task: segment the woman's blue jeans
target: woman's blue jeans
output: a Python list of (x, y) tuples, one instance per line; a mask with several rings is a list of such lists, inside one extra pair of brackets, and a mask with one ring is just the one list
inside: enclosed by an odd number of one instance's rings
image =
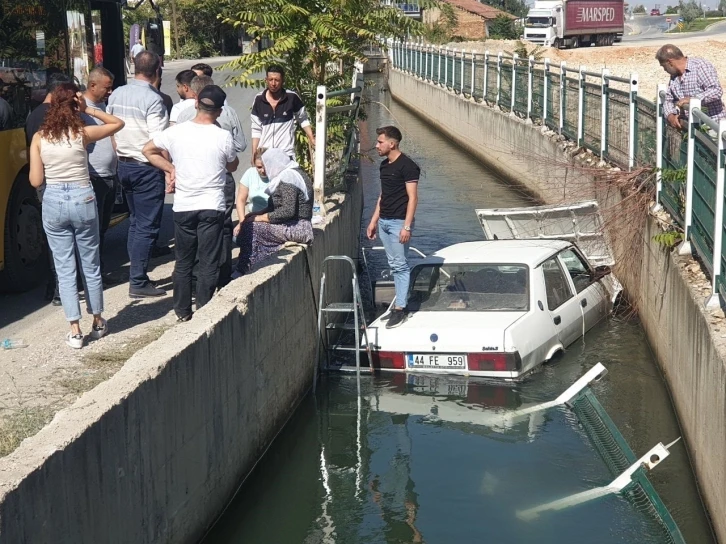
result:
[(43, 196), (42, 213), (43, 225), (53, 257), (57, 275), (60, 295), (65, 315), (68, 321), (80, 320), (81, 316), (77, 284), (76, 253), (81, 264), (87, 309), (91, 314), (100, 314), (103, 310), (103, 291), (100, 266), (100, 242), (98, 213), (93, 189), (91, 185), (83, 185), (79, 183), (52, 183), (47, 185)]

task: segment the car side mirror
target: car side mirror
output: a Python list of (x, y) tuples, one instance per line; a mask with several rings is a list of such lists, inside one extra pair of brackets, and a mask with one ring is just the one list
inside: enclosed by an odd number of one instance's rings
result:
[(610, 266), (606, 265), (600, 265), (595, 268), (593, 281), (597, 281), (608, 275), (612, 273)]

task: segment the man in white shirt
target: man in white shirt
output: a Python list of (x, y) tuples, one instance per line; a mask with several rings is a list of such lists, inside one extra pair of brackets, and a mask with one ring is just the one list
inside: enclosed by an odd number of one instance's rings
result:
[[(174, 215), (176, 263), (173, 275), (174, 295), (174, 309), (179, 321), (188, 321), (192, 316), (192, 272), (198, 252), (199, 262), (197, 271), (196, 300), (197, 309), (210, 301), (217, 287), (222, 249), (222, 233), (225, 210), (225, 180), (227, 171), (234, 172), (239, 162), (231, 134), (215, 124), (220, 115), (227, 95), (217, 85), (210, 85), (201, 90), (196, 101), (197, 115), (193, 120), (178, 124), (161, 133), (156, 134), (142, 151), (150, 163), (166, 172), (170, 184), (175, 190), (173, 209)], [(174, 164), (164, 157), (163, 152), (168, 152)]]
[(131, 60), (133, 61), (139, 53), (145, 51), (145, 47), (142, 44), (140, 39), (137, 39), (135, 44), (132, 46), (131, 51)]
[(176, 89), (181, 100), (177, 103), (173, 105), (170, 115), (170, 124), (177, 124), (180, 113), (186, 110), (194, 110), (196, 101), (196, 94), (193, 90), (191, 84), (196, 74), (193, 70), (183, 70), (176, 75)]

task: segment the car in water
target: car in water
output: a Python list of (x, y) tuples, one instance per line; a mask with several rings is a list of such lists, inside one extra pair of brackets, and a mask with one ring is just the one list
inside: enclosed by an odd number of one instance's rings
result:
[[(379, 369), (412, 373), (454, 374), (518, 380), (568, 347), (609, 314), (621, 289), (616, 279), (611, 276), (609, 253), (605, 244), (596, 203), (588, 202), (566, 207), (536, 207), (477, 211), (487, 240), (459, 243), (442, 249), (418, 261), (412, 268), (406, 321), (396, 328), (386, 329), (388, 311), (367, 326), (368, 345), (372, 366)], [(595, 254), (592, 262), (577, 244), (578, 239)]]

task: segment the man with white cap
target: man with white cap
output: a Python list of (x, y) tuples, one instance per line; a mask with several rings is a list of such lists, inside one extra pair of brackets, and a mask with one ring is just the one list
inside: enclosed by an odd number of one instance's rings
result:
[[(168, 174), (169, 184), (168, 190), (175, 190), (173, 209), (176, 262), (173, 275), (174, 297), (174, 309), (179, 321), (188, 321), (192, 316), (192, 270), (199, 251), (199, 263), (197, 273), (196, 298), (197, 309), (209, 302), (217, 287), (222, 246), (222, 232), (225, 209), (225, 199), (224, 190), (227, 171), (234, 172), (239, 162), (231, 133), (217, 126), (216, 122), (222, 111), (226, 97), (224, 91), (215, 84), (204, 88), (197, 96), (196, 103), (197, 114), (191, 121), (178, 124), (155, 136), (144, 148), (143, 152), (150, 163)], [(164, 159), (163, 151), (168, 152), (172, 162)]]

